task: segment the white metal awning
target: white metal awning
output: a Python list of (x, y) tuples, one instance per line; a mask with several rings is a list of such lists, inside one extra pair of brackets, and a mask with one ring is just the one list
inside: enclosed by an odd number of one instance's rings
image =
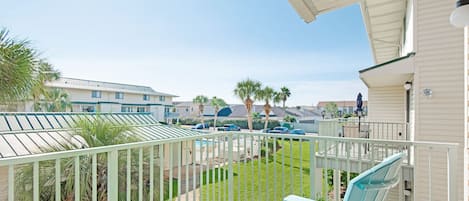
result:
[(36, 154), (71, 149), (79, 149), (87, 147), (86, 141), (80, 136), (76, 134), (76, 130), (73, 128), (75, 123), (80, 120), (85, 120), (94, 121), (97, 117), (114, 124), (124, 124), (133, 127), (125, 133), (131, 136), (135, 136), (138, 140), (145, 141), (169, 139), (200, 135), (200, 132), (160, 124), (152, 117), (150, 113), (104, 113), (100, 114), (92, 113), (0, 113), (0, 159), (19, 156)]
[(365, 84), (369, 87), (378, 87), (393, 86), (404, 85), (404, 82), (411, 81), (413, 76), (414, 70), (414, 57), (415, 53), (411, 53), (406, 56), (391, 60), (387, 62), (376, 65), (359, 71), (360, 77)]
[(404, 21), (406, 13), (407, 0), (289, 0), (291, 5), (306, 23), (309, 23), (315, 20), (318, 15), (334, 10), (348, 6), (356, 3), (360, 4), (365, 26), (367, 31), (374, 57), (375, 63), (381, 63), (399, 57), (401, 47), (403, 31), (405, 22)]

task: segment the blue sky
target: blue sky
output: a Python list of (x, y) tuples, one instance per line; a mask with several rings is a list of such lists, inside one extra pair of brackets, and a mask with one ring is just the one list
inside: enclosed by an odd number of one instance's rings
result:
[(358, 77), (358, 70), (373, 65), (372, 55), (358, 4), (319, 16), (317, 20), (310, 24), (305, 24), (294, 11), (287, 0), (255, 0), (222, 1), (216, 0), (179, 1), (59, 1), (45, 0), (43, 1), (11, 1), (2, 3), (3, 10), (0, 14), (0, 26), (9, 29), (11, 34), (20, 38), (28, 38), (33, 44), (64, 76), (80, 78), (152, 86), (155, 90), (179, 95), (178, 101), (190, 100), (198, 94), (221, 97), (231, 103), (242, 103), (233, 94), (235, 83), (248, 77), (260, 81), (275, 88), (286, 86), (292, 90), (292, 96), (286, 105), (311, 105), (320, 100), (336, 100), (355, 99), (357, 93), (361, 92), (366, 95), (366, 88)]

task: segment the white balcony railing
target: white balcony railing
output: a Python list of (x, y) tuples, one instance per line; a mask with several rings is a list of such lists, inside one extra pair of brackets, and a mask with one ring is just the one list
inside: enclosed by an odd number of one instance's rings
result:
[(388, 122), (373, 121), (353, 119), (351, 118), (349, 119), (337, 119), (323, 120), (319, 122), (319, 134), (323, 136), (345, 137), (360, 138), (376, 139), (389, 140), (410, 140), (408, 129), (408, 125), (406, 123)]
[[(339, 200), (347, 184), (353, 176), (371, 167), (393, 153), (404, 152), (408, 156), (402, 169), (402, 179), (400, 184), (388, 195), (396, 200), (402, 200), (416, 196), (416, 192), (430, 195), (434, 200), (445, 199), (455, 201), (458, 195), (456, 179), (457, 144), (363, 139), (334, 137), (275, 134), (226, 132), (222, 133), (203, 134), (199, 136), (125, 144), (110, 146), (66, 151), (0, 159), (0, 179), (0, 195), (0, 199), (6, 200), (134, 200), (279, 200), (290, 193), (317, 199), (332, 200)], [(429, 173), (415, 181), (412, 175), (417, 172)], [(426, 158), (415, 158), (417, 150), (427, 153)], [(431, 180), (445, 178), (437, 183)], [(438, 165), (443, 161), (445, 165)]]

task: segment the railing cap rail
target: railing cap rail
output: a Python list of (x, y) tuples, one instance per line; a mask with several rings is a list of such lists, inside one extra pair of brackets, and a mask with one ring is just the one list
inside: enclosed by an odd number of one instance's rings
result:
[(413, 145), (428, 147), (454, 149), (459, 147), (459, 143), (426, 142), (420, 141), (408, 141), (386, 140), (381, 140), (357, 138), (348, 138), (336, 137), (320, 136), (302, 135), (280, 134), (252, 133), (233, 132), (216, 132), (212, 133), (206, 134), (201, 133), (200, 135), (184, 137), (139, 142), (114, 145), (81, 149), (77, 149), (64, 151), (44, 153), (0, 159), (0, 166), (30, 163), (40, 161), (54, 160), (60, 158), (67, 158), (94, 154), (105, 153), (112, 151), (130, 149), (158, 145), (199, 139), (204, 138), (209, 138), (213, 137), (242, 135), (247, 136), (263, 136), (281, 138), (303, 139), (305, 140), (328, 141), (358, 143), (369, 143), (384, 144), (410, 146)]

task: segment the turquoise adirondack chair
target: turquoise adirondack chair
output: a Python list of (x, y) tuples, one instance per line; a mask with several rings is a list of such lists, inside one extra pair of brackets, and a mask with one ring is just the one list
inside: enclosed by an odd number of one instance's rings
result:
[[(405, 154), (399, 153), (391, 156), (382, 161), (381, 163), (362, 173), (350, 181), (349, 185), (345, 194), (344, 201), (383, 201), (386, 197), (389, 189), (395, 186), (400, 182), (399, 173)], [(293, 195), (290, 195), (286, 197), (285, 196), (284, 201), (313, 201), (309, 199)]]

